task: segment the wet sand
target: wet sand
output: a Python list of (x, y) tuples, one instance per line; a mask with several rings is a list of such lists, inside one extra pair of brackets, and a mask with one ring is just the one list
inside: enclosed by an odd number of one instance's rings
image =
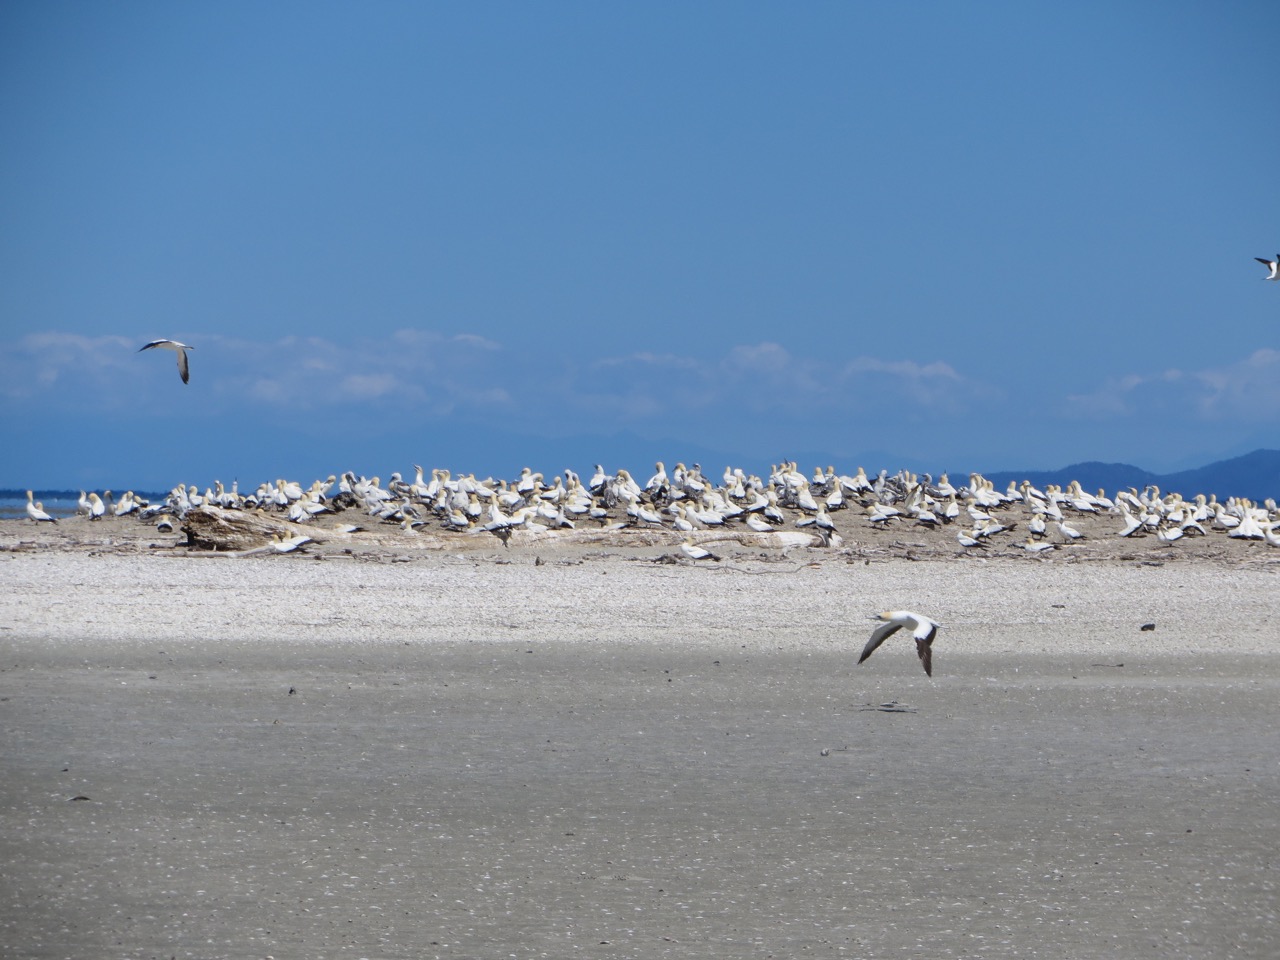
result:
[[(2, 726), (0, 940), (18, 957), (903, 957), (1275, 957), (1280, 856), (1280, 670), (1276, 564), (1243, 559), (1049, 561), (1026, 557), (909, 559), (832, 551), (742, 552), (718, 567), (654, 562), (664, 550), (527, 549), (208, 559), (110, 543), (61, 545), (44, 530), (34, 547), (0, 553), (0, 722)], [(877, 609), (913, 606), (943, 622), (930, 681), (906, 639), (894, 637), (861, 667), (854, 665)]]

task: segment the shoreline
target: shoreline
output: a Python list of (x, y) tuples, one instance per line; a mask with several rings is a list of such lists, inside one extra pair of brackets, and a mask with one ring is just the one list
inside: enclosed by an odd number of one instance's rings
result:
[[(669, 543), (502, 546), (489, 536), (467, 550), (331, 541), (306, 554), (237, 557), (190, 553), (139, 524), (82, 521), (87, 531), (0, 528), (0, 716), (6, 747), (0, 790), (0, 847), (11, 870), (0, 896), (0, 938), (27, 958), (90, 956), (212, 958), (563, 956), (733, 958), (764, 956), (1063, 958), (1157, 955), (1269, 958), (1280, 952), (1274, 909), (1280, 845), (1280, 677), (1275, 604), (1280, 568), (1259, 545), (1239, 558), (1097, 559), (870, 555), (865, 547), (734, 548), (719, 565), (672, 559)], [(903, 605), (941, 620), (930, 679), (901, 634), (857, 666), (875, 611)]]
[(124, 640), (133, 635), (205, 643), (287, 635), (296, 643), (362, 645), (555, 637), (560, 642), (723, 644), (729, 636), (748, 646), (820, 650), (861, 648), (873, 614), (884, 609), (918, 609), (944, 624), (935, 652), (943, 664), (951, 650), (977, 653), (1150, 651), (1154, 654), (1275, 653), (1280, 564), (1185, 562), (1156, 565), (1140, 562), (1053, 563), (1027, 558), (936, 560), (869, 560), (804, 549), (782, 559), (741, 557), (713, 565), (663, 561), (665, 553), (649, 556), (505, 551), (476, 554), (261, 556), (241, 559), (86, 551), (0, 552), (0, 577), (8, 587), (0, 598), (0, 635), (29, 642)]

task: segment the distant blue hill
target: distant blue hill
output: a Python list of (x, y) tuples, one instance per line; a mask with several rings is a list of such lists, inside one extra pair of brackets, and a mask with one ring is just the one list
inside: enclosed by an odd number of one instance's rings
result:
[(1049, 471), (1004, 471), (984, 475), (999, 489), (1004, 489), (1010, 481), (1020, 483), (1025, 479), (1041, 489), (1048, 484), (1066, 485), (1072, 480), (1078, 480), (1084, 489), (1091, 492), (1103, 487), (1109, 494), (1131, 487), (1141, 490), (1149, 485), (1156, 485), (1163, 493), (1176, 492), (1188, 498), (1197, 494), (1216, 495), (1220, 500), (1234, 495), (1260, 501), (1270, 498), (1280, 499), (1280, 450), (1260, 449), (1236, 458), (1215, 462), (1203, 467), (1160, 475), (1123, 463), (1084, 462)]

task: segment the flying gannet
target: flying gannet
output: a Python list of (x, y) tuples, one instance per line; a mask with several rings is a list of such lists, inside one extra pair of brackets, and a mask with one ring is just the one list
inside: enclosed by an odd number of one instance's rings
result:
[(875, 628), (858, 661), (860, 665), (890, 636), (903, 627), (911, 628), (917, 646), (917, 652), (926, 674), (931, 677), (931, 645), (937, 634), (940, 624), (925, 616), (912, 612), (899, 610), (880, 613), (876, 619), (882, 622)]
[(189, 374), (188, 359), (186, 351), (194, 348), (179, 342), (166, 339), (159, 339), (151, 342), (140, 348), (139, 352), (154, 348), (161, 348), (173, 350), (177, 356), (177, 365), (182, 380), (184, 384), (189, 382)]
[(1269, 270), (1269, 275), (1263, 279), (1274, 281), (1280, 280), (1280, 253), (1275, 261), (1255, 257), (1256, 260), (1266, 266)]

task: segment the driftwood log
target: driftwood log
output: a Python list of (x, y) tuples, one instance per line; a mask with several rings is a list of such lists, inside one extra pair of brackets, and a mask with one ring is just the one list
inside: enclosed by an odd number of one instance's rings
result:
[(180, 529), (187, 535), (187, 547), (194, 549), (225, 551), (242, 551), (262, 546), (278, 535), (288, 537), (304, 531), (298, 525), (282, 519), (276, 519), (256, 511), (251, 512), (227, 510), (210, 506), (202, 506), (187, 512)]
[[(422, 530), (408, 534), (397, 524), (374, 524), (371, 529), (357, 534), (344, 533), (317, 523), (300, 524), (256, 510), (248, 511), (232, 510), (206, 505), (188, 511), (181, 525), (188, 549), (239, 553), (264, 547), (279, 539), (306, 535), (319, 543), (358, 544), (365, 547), (384, 546), (400, 549), (439, 550), (490, 549), (500, 541), (496, 535), (477, 529), (461, 532)], [(619, 547), (660, 547), (677, 545), (685, 535), (668, 529), (628, 528), (624, 530), (588, 527), (571, 530), (554, 530), (538, 526), (511, 528), (504, 544), (513, 549), (545, 545)], [(743, 547), (768, 549), (831, 546), (824, 538), (808, 532), (783, 530), (769, 533), (716, 529), (690, 533), (690, 539), (702, 546), (733, 541)]]

